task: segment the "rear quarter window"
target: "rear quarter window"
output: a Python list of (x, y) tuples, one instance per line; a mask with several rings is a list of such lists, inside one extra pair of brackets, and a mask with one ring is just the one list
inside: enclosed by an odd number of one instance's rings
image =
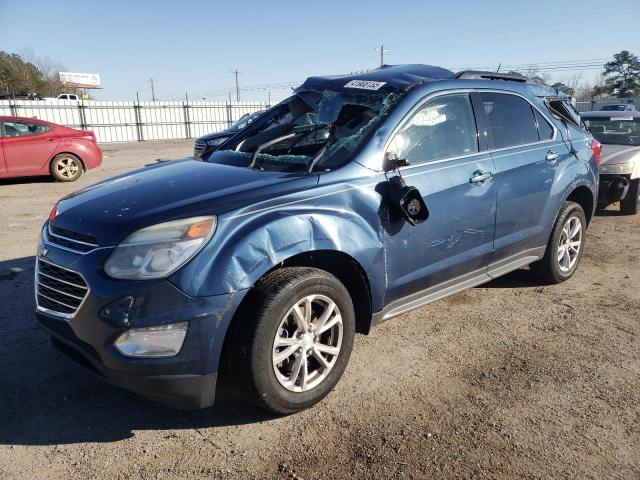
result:
[(549, 123), (538, 111), (534, 109), (535, 118), (538, 125), (538, 129), (540, 140), (549, 140), (553, 138), (554, 130), (552, 126)]

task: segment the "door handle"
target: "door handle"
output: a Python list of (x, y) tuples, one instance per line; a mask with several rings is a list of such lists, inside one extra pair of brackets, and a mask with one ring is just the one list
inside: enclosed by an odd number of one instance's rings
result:
[(491, 177), (492, 177), (492, 173), (490, 172), (484, 172), (479, 170), (475, 172), (474, 172), (473, 176), (470, 178), (470, 182), (473, 183), (480, 183), (485, 181)]
[(552, 151), (548, 151), (545, 157), (545, 159), (549, 162), (555, 162), (560, 156), (561, 155)]

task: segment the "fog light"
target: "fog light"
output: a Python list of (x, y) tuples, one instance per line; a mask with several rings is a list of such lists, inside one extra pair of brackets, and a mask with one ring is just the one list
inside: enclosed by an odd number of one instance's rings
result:
[(131, 329), (121, 334), (113, 344), (119, 352), (128, 357), (169, 357), (177, 355), (181, 350), (188, 327), (188, 322), (179, 323), (145, 328), (137, 328)]

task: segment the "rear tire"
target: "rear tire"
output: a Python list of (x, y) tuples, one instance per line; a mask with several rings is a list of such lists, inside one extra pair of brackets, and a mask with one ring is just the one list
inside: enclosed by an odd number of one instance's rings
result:
[(557, 284), (565, 281), (572, 277), (578, 267), (584, 251), (587, 224), (585, 215), (581, 206), (574, 202), (564, 202), (557, 217), (543, 258), (529, 266), (531, 270), (540, 280), (550, 284)]
[(55, 180), (63, 182), (69, 182), (77, 180), (82, 175), (83, 167), (82, 163), (78, 157), (72, 154), (67, 153), (63, 153), (55, 156), (51, 162), (50, 171)]
[(620, 203), (620, 210), (622, 214), (629, 215), (633, 215), (637, 214), (640, 210), (640, 179), (635, 179), (630, 182), (629, 187), (627, 193), (625, 197)]
[(308, 408), (323, 399), (336, 385), (344, 372), (351, 353), (355, 332), (355, 314), (351, 298), (345, 287), (337, 278), (322, 270), (304, 267), (278, 269), (261, 279), (245, 301), (235, 320), (225, 352), (227, 368), (249, 399), (264, 409), (281, 414), (289, 414)]

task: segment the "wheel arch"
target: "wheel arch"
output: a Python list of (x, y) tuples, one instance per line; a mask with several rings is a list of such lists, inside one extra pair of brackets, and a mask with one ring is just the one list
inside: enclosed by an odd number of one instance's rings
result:
[(242, 323), (241, 319), (252, 306), (255, 300), (252, 294), (257, 283), (263, 278), (275, 271), (284, 269), (288, 267), (311, 267), (325, 271), (333, 275), (342, 282), (352, 298), (356, 320), (356, 333), (368, 334), (372, 323), (372, 310), (371, 287), (365, 271), (358, 261), (346, 253), (334, 250), (317, 250), (296, 254), (284, 260), (263, 274), (243, 297), (226, 329), (219, 358), (219, 370), (223, 376), (229, 373), (234, 367), (227, 362), (234, 356), (227, 350), (234, 345), (234, 340), (242, 331)]
[(571, 201), (579, 204), (583, 208), (588, 226), (593, 218), (595, 203), (595, 199), (592, 191), (587, 185), (579, 185), (569, 192), (564, 201)]
[(81, 156), (78, 153), (65, 150), (63, 151), (58, 151), (53, 154), (48, 163), (50, 172), (52, 167), (54, 159), (59, 155), (67, 154), (68, 155), (72, 155), (78, 159), (79, 160), (82, 167), (83, 173), (87, 171), (85, 163)]

